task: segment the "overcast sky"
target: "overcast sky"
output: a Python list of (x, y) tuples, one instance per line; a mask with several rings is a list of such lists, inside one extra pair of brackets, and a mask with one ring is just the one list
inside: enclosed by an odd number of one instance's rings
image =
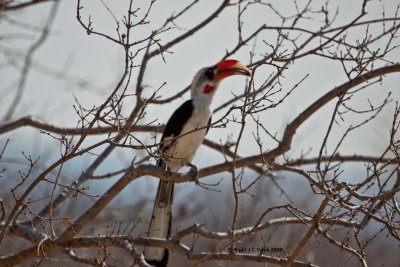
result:
[[(75, 98), (85, 107), (99, 105), (114, 87), (123, 70), (123, 48), (101, 37), (87, 34), (76, 19), (76, 1), (61, 1), (49, 37), (34, 55), (35, 66), (29, 74), (22, 102), (14, 118), (26, 115), (31, 115), (63, 127), (74, 127), (78, 119), (74, 109)], [(163, 98), (171, 96), (189, 84), (197, 70), (217, 62), (224, 54), (226, 49), (233, 49), (237, 40), (237, 8), (230, 8), (216, 19), (211, 26), (200, 31), (183, 43), (176, 46), (166, 56), (166, 64), (159, 58), (152, 61), (145, 76), (146, 89), (148, 94), (166, 82), (160, 94)], [(266, 128), (281, 135), (285, 125), (301, 111), (326, 92), (346, 81), (346, 77), (340, 65), (319, 57), (311, 57), (293, 62), (282, 81), (282, 89), (285, 93), (308, 74), (306, 79), (282, 105), (263, 114)], [(1, 67), (0, 72), (1, 88), (0, 113), (3, 114), (14, 94), (20, 71), (21, 61), (20, 49), (28, 46), (38, 37), (30, 28), (41, 28), (45, 24), (51, 3), (45, 3), (32, 8), (5, 14), (10, 18), (26, 24), (23, 28), (14, 26), (6, 20), (2, 20), (0, 33), (4, 35), (23, 34), (20, 38), (1, 41)], [(384, 148), (391, 122), (393, 111), (392, 104), (380, 114), (378, 118), (360, 131), (355, 131), (342, 148), (341, 153), (352, 154), (356, 151), (369, 155), (379, 153)], [(317, 153), (331, 115), (334, 101), (311, 118), (299, 131), (295, 138), (293, 149), (288, 155), (296, 155), (313, 147), (312, 153)], [(33, 129), (25, 128), (0, 137), (2, 144), (6, 138), (11, 138), (10, 149), (20, 154), (21, 149), (33, 154), (42, 154), (48, 148), (47, 144), (57, 145), (55, 141)], [(369, 107), (367, 98), (378, 105), (391, 90), (393, 99), (400, 99), (399, 75), (390, 75), (380, 84), (372, 87), (353, 99), (355, 105), (361, 108)], [(94, 29), (115, 36), (116, 23), (101, 1), (82, 1), (82, 18), (86, 23), (90, 14)], [(164, 43), (192, 27), (216, 9), (221, 1), (200, 1), (197, 7), (176, 23), (178, 27), (160, 36)], [(150, 25), (133, 31), (132, 36), (139, 39), (160, 26), (171, 13), (182, 9), (181, 5), (171, 1), (157, 1), (150, 15)], [(246, 36), (262, 24), (280, 26), (281, 19), (268, 8), (250, 7), (246, 14), (243, 34)], [(234, 77), (223, 82), (216, 95), (214, 106), (224, 103), (234, 93), (243, 92), (245, 84), (243, 77)], [(359, 10), (359, 1), (343, 1), (331, 2), (332, 11), (338, 9), (338, 17), (334, 25), (342, 25), (349, 22)], [(158, 119), (157, 123), (164, 124), (172, 112), (180, 103), (190, 97), (188, 93), (181, 98), (167, 105), (151, 107), (148, 111), (147, 121)], [(369, 5), (367, 18), (379, 18), (384, 9), (387, 17), (392, 17), (397, 1), (381, 1), (375, 6)], [(230, 136), (234, 139), (238, 132), (233, 129), (212, 129), (207, 137), (215, 141), (225, 141)], [(104, 0), (116, 18), (121, 20), (130, 2)], [(248, 130), (240, 152), (243, 156), (259, 152), (256, 143), (252, 138), (252, 130)], [(290, 0), (273, 3), (278, 10), (286, 15), (295, 14), (295, 4)], [(266, 32), (255, 41), (256, 53), (262, 54), (265, 49), (264, 41), (273, 40), (275, 32)], [(216, 162), (203, 147), (194, 162), (202, 167)], [(124, 167), (133, 155), (132, 151), (125, 151), (116, 154), (114, 160)], [(248, 46), (232, 57), (247, 63), (252, 46)], [(266, 67), (255, 74), (256, 83), (268, 76), (275, 69)], [(299, 25), (318, 31), (318, 21), (306, 20)], [(348, 38), (362, 38), (365, 34), (365, 27), (358, 27)], [(148, 5), (148, 1), (134, 1), (134, 4), (142, 7), (138, 14), (142, 15)], [(350, 124), (362, 121), (364, 117), (356, 117), (343, 124), (342, 131)], [(382, 24), (373, 24), (368, 31), (373, 32), (381, 29)], [(107, 161), (102, 169), (108, 172), (110, 166), (120, 166)], [(391, 54), (393, 61), (398, 61), (399, 54)], [(4, 67), (4, 62), (13, 62), (14, 66)], [(129, 103), (125, 102), (125, 111), (129, 112)], [(149, 141), (151, 134), (144, 134)], [(305, 1), (298, 1), (299, 5), (304, 5)], [(83, 168), (87, 163), (81, 162)], [(215, 117), (223, 116), (222, 112)], [(344, 132), (338, 131), (337, 136)]]

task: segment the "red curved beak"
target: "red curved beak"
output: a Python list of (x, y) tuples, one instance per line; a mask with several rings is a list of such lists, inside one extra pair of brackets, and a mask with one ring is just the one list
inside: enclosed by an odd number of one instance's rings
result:
[(227, 60), (223, 60), (216, 64), (217, 70), (213, 80), (215, 81), (219, 81), (227, 77), (234, 75), (240, 75), (251, 76), (251, 71), (239, 61), (238, 60), (226, 59)]

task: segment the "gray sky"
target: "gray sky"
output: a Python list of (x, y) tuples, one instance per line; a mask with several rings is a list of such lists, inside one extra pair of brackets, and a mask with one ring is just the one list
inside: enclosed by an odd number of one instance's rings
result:
[[(74, 97), (85, 107), (99, 105), (114, 87), (123, 70), (123, 50), (115, 44), (98, 36), (88, 35), (76, 20), (76, 1), (62, 1), (49, 37), (35, 54), (34, 59), (37, 67), (30, 71), (23, 99), (16, 116), (31, 115), (63, 127), (74, 127), (78, 119), (72, 106), (76, 104)], [(211, 26), (197, 33), (185, 42), (174, 47), (166, 57), (166, 64), (159, 58), (152, 61), (145, 77), (148, 95), (166, 81), (160, 95), (168, 98), (188, 85), (199, 68), (216, 63), (223, 56), (226, 49), (233, 49), (237, 40), (237, 8), (231, 8), (216, 19)], [(339, 63), (338, 64), (316, 56), (294, 61), (282, 80), (282, 89), (285, 93), (304, 77), (309, 76), (280, 107), (262, 113), (262, 120), (268, 129), (281, 135), (284, 128), (297, 114), (326, 92), (347, 80)], [(364, 153), (368, 155), (380, 153), (384, 148), (393, 113), (393, 105), (389, 105), (376, 119), (360, 131), (355, 131), (342, 146), (341, 154)], [(312, 147), (311, 155), (317, 154), (334, 106), (333, 102), (321, 110), (299, 129), (294, 141), (293, 150), (287, 154), (292, 157)], [(47, 143), (56, 146), (56, 141), (31, 129), (25, 128), (0, 137), (2, 141), (13, 136), (9, 148), (18, 152), (22, 150), (39, 155), (48, 148)], [(400, 99), (399, 75), (389, 75), (382, 84), (373, 86), (352, 100), (361, 109), (369, 106), (367, 98), (378, 105), (391, 90), (393, 99)], [(82, 18), (86, 23), (90, 14), (95, 30), (115, 35), (116, 23), (101, 1), (83, 1)], [(197, 24), (219, 5), (219, 1), (201, 1), (198, 7), (177, 22), (179, 27), (159, 36), (164, 43)], [(3, 114), (13, 96), (20, 70), (21, 60), (16, 60), (17, 66), (2, 68), (0, 72), (1, 87), (0, 114)], [(158, 28), (173, 11), (180, 10), (181, 6), (170, 1), (157, 1), (149, 18), (151, 22), (148, 26), (133, 31), (134, 39), (145, 36), (154, 28)], [(281, 22), (279, 17), (268, 9), (250, 7), (246, 14), (243, 34), (246, 36), (262, 24), (279, 26)], [(46, 21), (49, 4), (42, 4), (32, 9), (28, 9), (5, 15), (34, 27), (42, 27)], [(234, 93), (243, 92), (245, 82), (242, 77), (234, 77), (223, 82), (214, 101), (214, 107), (225, 102)], [(359, 1), (344, 1), (335, 1), (329, 5), (339, 10), (335, 26), (348, 23), (359, 9)], [(167, 105), (148, 108), (148, 121), (158, 118), (158, 123), (164, 123), (175, 108), (189, 96), (189, 94)], [(378, 18), (384, 9), (387, 17), (393, 16), (396, 1), (383, 1), (369, 7), (367, 18)], [(31, 43), (24, 40), (4, 41), (1, 48), (7, 51), (7, 57), (1, 55), (2, 62), (20, 57), (14, 48), (25, 47)], [(250, 155), (258, 152), (258, 147), (252, 136), (253, 129), (249, 127), (245, 133), (246, 137), (240, 148), (241, 155)], [(238, 135), (235, 127), (227, 129), (212, 129), (207, 137), (215, 141), (233, 139)], [(125, 150), (115, 153), (114, 162), (107, 161), (102, 170), (109, 171), (110, 166), (124, 166), (133, 155), (132, 151)], [(129, 1), (107, 1), (106, 3), (118, 19), (123, 16)], [(264, 52), (265, 46), (263, 40), (274, 42), (275, 31), (268, 31), (259, 37), (255, 43), (256, 55)], [(38, 38), (29, 30), (24, 31), (3, 22), (0, 32), (4, 34), (23, 33), (29, 38)], [(200, 166), (206, 166), (216, 162), (203, 147), (194, 162)], [(295, 14), (294, 1), (280, 1), (274, 6), (285, 15)], [(256, 84), (276, 70), (271, 67), (264, 67), (255, 74)], [(335, 134), (337, 139), (350, 124), (363, 121), (364, 116), (348, 119)], [(248, 46), (232, 57), (247, 63), (252, 46)], [(365, 34), (365, 27), (358, 27), (348, 38), (362, 38)], [(299, 25), (318, 30), (318, 20), (306, 20)], [(381, 29), (382, 24), (373, 24), (368, 31), (373, 32)], [(136, 5), (147, 6), (147, 1), (134, 1)], [(392, 60), (398, 62), (399, 54), (391, 53)], [(273, 141), (265, 139), (266, 148), (274, 145)], [(58, 73), (66, 73), (71, 78), (59, 77)], [(129, 103), (125, 102), (125, 111), (129, 112)], [(214, 116), (219, 119), (223, 111)], [(88, 82), (89, 86), (82, 86), (84, 81)], [(150, 141), (151, 134), (144, 134)], [(78, 162), (83, 168), (87, 163)], [(304, 5), (305, 1), (298, 1), (299, 5)], [(138, 13), (143, 14), (145, 7)], [(129, 88), (134, 88), (134, 81)], [(16, 139), (16, 135), (24, 137)]]

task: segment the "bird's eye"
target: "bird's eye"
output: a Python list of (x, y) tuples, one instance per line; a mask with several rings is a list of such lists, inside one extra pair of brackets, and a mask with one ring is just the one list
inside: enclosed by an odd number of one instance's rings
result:
[(209, 80), (213, 80), (214, 76), (214, 67), (211, 67), (207, 69), (205, 73), (205, 75)]

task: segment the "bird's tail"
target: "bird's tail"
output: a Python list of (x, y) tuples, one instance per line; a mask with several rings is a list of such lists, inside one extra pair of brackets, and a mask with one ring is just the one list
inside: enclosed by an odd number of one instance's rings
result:
[[(171, 227), (171, 213), (173, 197), (174, 183), (172, 182), (160, 180), (158, 187), (151, 220), (148, 233), (148, 237), (152, 237), (166, 239), (170, 235)], [(147, 262), (158, 267), (166, 266), (168, 259), (169, 254), (167, 249), (162, 248), (158, 248), (146, 247), (144, 253)]]

